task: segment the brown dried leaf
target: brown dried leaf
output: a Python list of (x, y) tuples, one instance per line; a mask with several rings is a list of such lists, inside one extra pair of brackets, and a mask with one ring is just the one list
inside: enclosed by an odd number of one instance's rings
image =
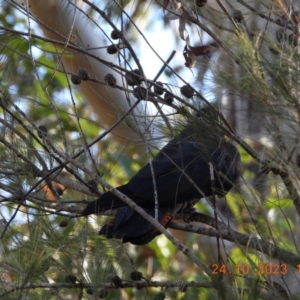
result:
[(188, 34), (185, 27), (186, 23), (186, 19), (182, 16), (180, 16), (179, 21), (179, 32), (180, 36), (183, 41), (186, 41), (185, 34), (186, 33), (188, 37)]
[(186, 45), (183, 52), (183, 55), (185, 59), (185, 66), (189, 68), (195, 67), (194, 66), (196, 62), (196, 57), (193, 52), (189, 49), (188, 49), (187, 45)]
[(164, 0), (162, 5), (164, 9), (163, 8), (164, 15), (168, 18), (172, 20), (176, 20), (177, 19), (181, 16), (182, 12), (181, 8), (182, 4), (176, 0)]
[(182, 4), (179, 2), (175, 0), (171, 0), (171, 5), (174, 11), (175, 10), (177, 12), (181, 11)]
[(214, 45), (205, 45), (203, 46), (199, 46), (195, 47), (189, 46), (189, 50), (196, 56), (199, 56), (209, 54), (217, 50), (217, 47)]

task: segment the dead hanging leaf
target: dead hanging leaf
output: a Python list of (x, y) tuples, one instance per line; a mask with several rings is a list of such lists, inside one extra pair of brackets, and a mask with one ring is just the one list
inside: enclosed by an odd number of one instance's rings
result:
[(217, 45), (215, 44), (206, 45), (202, 46), (192, 47), (194, 46), (189, 46), (187, 41), (187, 43), (186, 46), (184, 48), (183, 55), (185, 59), (185, 66), (189, 68), (195, 67), (194, 66), (196, 62), (196, 56), (198, 56), (207, 55), (212, 53), (217, 50)]
[(172, 20), (174, 20), (178, 19), (181, 15), (182, 14), (182, 10), (181, 8), (182, 4), (179, 2), (175, 0), (164, 0), (162, 5), (163, 7), (163, 12), (166, 17)]
[[(53, 201), (55, 201), (57, 197), (57, 195), (54, 195), (54, 194), (48, 185), (46, 185), (46, 184), (42, 186), (42, 188), (45, 194), (47, 199)], [(61, 190), (63, 192), (66, 188), (62, 185), (58, 183), (54, 183), (56, 184), (53, 184), (52, 189), (53, 187), (58, 195), (61, 195), (59, 191)]]
[(196, 57), (193, 52), (189, 49), (188, 48), (187, 44), (184, 48), (183, 53), (183, 55), (185, 59), (185, 66), (189, 68), (193, 68), (196, 62)]
[(165, 10), (166, 10), (169, 4), (170, 0), (164, 0), (162, 4), (163, 10), (165, 15)]
[(189, 50), (196, 56), (200, 56), (209, 54), (217, 50), (217, 49), (216, 45), (215, 45), (209, 44), (211, 45), (197, 46), (198, 47), (189, 46)]
[(183, 41), (186, 41), (187, 36), (188, 38), (188, 33), (185, 26), (186, 26), (186, 19), (182, 16), (180, 16), (179, 21), (179, 32), (180, 36)]
[(185, 33), (185, 39), (187, 47), (188, 46), (190, 46), (190, 38), (188, 32), (189, 31), (185, 31), (186, 35)]
[(173, 12), (181, 15), (182, 11), (181, 9), (182, 5), (181, 3), (176, 0), (170, 0), (169, 5), (170, 3), (169, 7), (170, 5), (170, 10), (173, 11)]

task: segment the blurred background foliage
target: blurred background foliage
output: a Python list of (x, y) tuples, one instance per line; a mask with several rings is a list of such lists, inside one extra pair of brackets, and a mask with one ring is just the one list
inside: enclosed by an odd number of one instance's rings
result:
[[(77, 158), (78, 162), (102, 177), (114, 187), (125, 183), (159, 150), (155, 149), (149, 154), (139, 152), (137, 147), (118, 144), (109, 134), (87, 150), (86, 146), (106, 130), (98, 121), (97, 116), (75, 85), (71, 83), (69, 74), (57, 70), (57, 47), (39, 38), (28, 38), (10, 30), (28, 31), (30, 27), (37, 35), (43, 35), (35, 23), (29, 23), (26, 14), (12, 1), (2, 1), (0, 17), (1, 32), (0, 37), (1, 50), (0, 71), (1, 85), (0, 164), (1, 214), (2, 218), (0, 252), (1, 286), (0, 299), (97, 299), (103, 291), (97, 284), (105, 282), (110, 283), (116, 275), (125, 280), (131, 281), (131, 272), (139, 270), (146, 279), (154, 281), (182, 281), (182, 286), (163, 288), (137, 288), (109, 289), (107, 299), (158, 299), (159, 291), (164, 291), (169, 299), (273, 299), (271, 294), (264, 294), (276, 285), (269, 274), (258, 274), (260, 264), (273, 263), (273, 267), (279, 262), (259, 252), (228, 241), (194, 233), (172, 231), (198, 258), (213, 268), (214, 264), (227, 263), (228, 273), (219, 272), (210, 288), (184, 287), (185, 280), (211, 284), (211, 278), (179, 251), (164, 236), (160, 236), (147, 245), (140, 247), (120, 244), (118, 240), (107, 240), (97, 234), (98, 229), (112, 216), (69, 219), (69, 216), (78, 216), (85, 203), (97, 197), (96, 192), (88, 188), (93, 178), (72, 164), (68, 165), (71, 170), (58, 168), (53, 181), (39, 181), (49, 170), (59, 165), (59, 150), (73, 155), (82, 149), (83, 153)], [(218, 203), (218, 214), (237, 231), (260, 238), (298, 255), (298, 217), (294, 215), (295, 208), (280, 178), (272, 173), (265, 175), (247, 152), (239, 146), (242, 162), (242, 177), (236, 188)], [(121, 1), (121, 5), (141, 32), (137, 31), (115, 1), (104, 1), (98, 5), (117, 24), (122, 24), (128, 33), (128, 39), (139, 56), (146, 60), (139, 48), (141, 33), (153, 31), (158, 22), (162, 23), (161, 31), (168, 30), (170, 41), (182, 51), (178, 31), (174, 21), (164, 16), (161, 6), (154, 1)], [(225, 68), (206, 70), (203, 61), (192, 71), (199, 74), (199, 78), (217, 76), (218, 82), (237, 93), (243, 90), (251, 99), (255, 95), (252, 105), (256, 107), (266, 82), (259, 82), (260, 75), (254, 76), (256, 69), (237, 77)], [(279, 68), (276, 60), (266, 61), (257, 68), (264, 71), (277, 85), (273, 92), (290, 99), (294, 98), (283, 79), (292, 66), (284, 60)], [(184, 74), (195, 81), (211, 99), (218, 95), (218, 91), (208, 91), (211, 85), (200, 81), (190, 70), (185, 70), (183, 59), (175, 62), (173, 70), (166, 69), (163, 76), (176, 95), (180, 96), (178, 79), (173, 74)], [(256, 54), (249, 40), (241, 38), (238, 43), (240, 64), (247, 62), (250, 69), (255, 69)], [(287, 290), (291, 289), (297, 295), (298, 270), (294, 268), (283, 280)], [(208, 201), (201, 200), (196, 206), (197, 210), (214, 217), (214, 209)], [(271, 40), (270, 45), (280, 51), (286, 48), (291, 60), (297, 60), (298, 54)], [(158, 122), (154, 125), (166, 134), (161, 140), (160, 147), (171, 136), (166, 125)], [(266, 143), (249, 139), (249, 143), (254, 149), (260, 145), (272, 150)], [(235, 294), (231, 295), (222, 290), (222, 281), (231, 286)], [(85, 288), (63, 285), (76, 282), (87, 283), (92, 287)], [(60, 196), (64, 209), (56, 211), (55, 200)], [(275, 294), (283, 299), (292, 298), (287, 291)], [(47, 140), (37, 129), (44, 125), (47, 130)], [(99, 18), (92, 8), (84, 7), (91, 17)], [(125, 53), (126, 63), (133, 64), (132, 55)], [(194, 33), (198, 29), (191, 23), (186, 27)], [(291, 100), (288, 109), (294, 105), (296, 114), (298, 106)], [(104, 24), (103, 28), (110, 34), (111, 28)], [(248, 272), (241, 272), (244, 265), (249, 267)], [(208, 38), (198, 32), (203, 41)], [(188, 1), (192, 8), (197, 2)], [(72, 189), (71, 184), (78, 185), (77, 189)], [(99, 185), (98, 189), (101, 193), (104, 189)], [(48, 288), (38, 286), (49, 284)], [(35, 166), (41, 171), (38, 175)], [(293, 80), (298, 83), (297, 75)], [(165, 42), (161, 41), (163, 49)]]

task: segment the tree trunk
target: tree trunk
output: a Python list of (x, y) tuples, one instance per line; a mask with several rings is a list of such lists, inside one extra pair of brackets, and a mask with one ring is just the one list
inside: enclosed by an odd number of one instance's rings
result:
[[(105, 49), (99, 49), (109, 44), (104, 44), (103, 32), (99, 30), (100, 28), (85, 14), (67, 0), (33, 0), (29, 1), (30, 11), (36, 19), (45, 36), (56, 41), (64, 42), (66, 46), (57, 48), (57, 54), (59, 65), (59, 69), (70, 73), (76, 74), (79, 68), (84, 68), (88, 71), (90, 78), (104, 82), (104, 76), (109, 73), (113, 74), (117, 81), (117, 84), (122, 85), (124, 79), (117, 71), (84, 53), (76, 52), (70, 48), (68, 48), (68, 44), (74, 44), (83, 49), (88, 53), (108, 62), (117, 63), (117, 55), (109, 55)], [(100, 124), (108, 128), (118, 121), (121, 116), (128, 111), (134, 101), (130, 101), (124, 92), (118, 89), (109, 87), (108, 85), (102, 84), (88, 80), (89, 81), (82, 81), (78, 88), (84, 97), (88, 100), (96, 114), (99, 116)], [(140, 103), (134, 110), (126, 120), (126, 122), (121, 122), (113, 131), (114, 136), (117, 141), (123, 144), (135, 144), (143, 148), (144, 140), (149, 134), (144, 106)]]

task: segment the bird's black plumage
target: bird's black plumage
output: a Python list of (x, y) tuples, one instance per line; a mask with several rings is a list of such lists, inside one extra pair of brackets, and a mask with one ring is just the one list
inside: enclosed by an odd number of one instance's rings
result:
[[(212, 196), (212, 187), (210, 162), (213, 169), (214, 189), (216, 195), (223, 196), (231, 189), (238, 176), (238, 168), (240, 157), (236, 147), (224, 139), (221, 135), (214, 132), (205, 132), (194, 134), (190, 125), (167, 144), (162, 149), (152, 161), (152, 169), (149, 162), (126, 184), (116, 189), (129, 197), (149, 214), (154, 217), (155, 190), (159, 204), (158, 219), (162, 225), (167, 227), (173, 215), (194, 205), (200, 198)], [(156, 236), (160, 234), (153, 226), (140, 215), (111, 192), (106, 192), (98, 199), (88, 204), (81, 214), (85, 216), (110, 209), (120, 208), (115, 219), (100, 230), (100, 234), (104, 234), (109, 238), (115, 237), (134, 244), (145, 244), (149, 242)], [(154, 190), (153, 178), (156, 182)]]

